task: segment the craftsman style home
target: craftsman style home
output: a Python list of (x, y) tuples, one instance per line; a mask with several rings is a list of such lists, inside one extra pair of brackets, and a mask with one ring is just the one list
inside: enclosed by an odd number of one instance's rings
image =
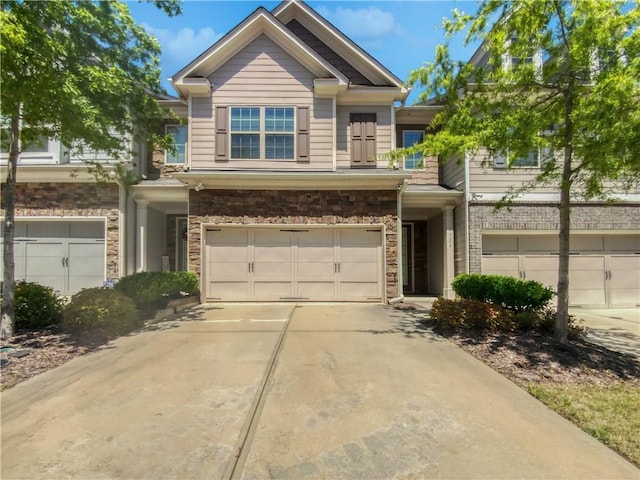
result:
[[(180, 96), (160, 99), (180, 120), (168, 120), (165, 129), (175, 139), (175, 151), (147, 152), (144, 145), (132, 145), (131, 167), (142, 181), (125, 190), (114, 183), (99, 188), (77, 159), (56, 141), (46, 142), (20, 157), (16, 241), (16, 277), (47, 284), (66, 294), (138, 271), (169, 269), (193, 271), (200, 276), (202, 301), (351, 301), (388, 302), (409, 294), (452, 295), (450, 284), (455, 274), (466, 272), (500, 273), (555, 284), (557, 261), (557, 193), (548, 188), (526, 195), (509, 211), (494, 212), (494, 205), (510, 185), (527, 180), (539, 166), (538, 156), (508, 172), (498, 158), (492, 167), (482, 166), (477, 157), (439, 166), (437, 159), (416, 154), (391, 162), (388, 152), (420, 141), (438, 106), (404, 106), (408, 91), (403, 82), (303, 2), (287, 0), (271, 11), (260, 8), (173, 76), (171, 82)], [(640, 304), (640, 211), (637, 197), (627, 197), (618, 206), (576, 205), (573, 212), (575, 256), (572, 260), (571, 302), (580, 306), (632, 306)], [(110, 159), (93, 153), (91, 159), (109, 163)]]

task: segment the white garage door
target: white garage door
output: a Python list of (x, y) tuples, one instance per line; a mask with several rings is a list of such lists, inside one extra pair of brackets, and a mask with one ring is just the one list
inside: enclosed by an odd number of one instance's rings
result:
[(381, 301), (383, 297), (383, 249), (381, 228), (319, 228), (225, 227), (208, 229), (206, 233), (205, 272), (206, 294), (207, 300), (218, 301)]
[(69, 295), (77, 292), (83, 288), (102, 286), (105, 279), (105, 256), (104, 221), (23, 221), (17, 220), (15, 229), (14, 244), (15, 276), (16, 280), (24, 280), (52, 287), (62, 294)]
[[(571, 249), (569, 281), (569, 301), (571, 306), (598, 307), (632, 307), (640, 305), (640, 235), (573, 235), (571, 241)], [(558, 240), (556, 235), (484, 235), (483, 240), (483, 273), (507, 275), (519, 278), (538, 281), (549, 286), (555, 290), (557, 286), (558, 248)]]

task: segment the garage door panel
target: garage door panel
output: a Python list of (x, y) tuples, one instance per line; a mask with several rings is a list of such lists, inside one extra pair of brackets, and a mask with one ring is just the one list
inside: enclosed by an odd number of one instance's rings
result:
[(519, 256), (484, 256), (482, 260), (483, 264), (483, 273), (488, 274), (511, 276), (518, 278), (519, 274)]
[(501, 253), (518, 252), (518, 238), (514, 236), (497, 236), (489, 235), (483, 237), (482, 243), (483, 253)]
[(603, 289), (578, 289), (569, 287), (569, 306), (590, 306), (597, 307), (606, 305), (605, 293)]
[(312, 279), (322, 279), (326, 281), (331, 280), (332, 282), (335, 274), (335, 263), (331, 262), (303, 262), (297, 264), (297, 275), (298, 281), (302, 281)]
[(640, 255), (628, 255), (626, 256), (612, 256), (608, 257), (607, 266), (610, 272), (609, 288), (612, 304), (619, 307), (634, 307), (640, 305)]
[(234, 282), (230, 281), (220, 282), (212, 281), (208, 283), (207, 298), (218, 299), (224, 301), (239, 301), (246, 300), (249, 295), (249, 284), (245, 282)]
[(26, 236), (36, 238), (65, 238), (68, 236), (69, 222), (51, 221), (34, 221), (27, 223), (26, 229)]
[(558, 238), (557, 236), (547, 235), (534, 235), (530, 236), (525, 236), (521, 237), (521, 247), (523, 252), (557, 252), (559, 247)]
[(292, 282), (268, 282), (256, 281), (254, 284), (254, 294), (255, 300), (264, 301), (293, 298), (294, 294), (292, 291)]
[(340, 244), (342, 247), (349, 246), (368, 245), (373, 246), (381, 245), (381, 231), (376, 229), (350, 229), (346, 228), (340, 230)]
[(207, 264), (207, 277), (210, 281), (219, 282), (230, 281), (228, 282), (248, 281), (249, 277), (249, 269), (248, 262), (212, 262)]
[(335, 286), (333, 279), (331, 281), (323, 282), (301, 281), (297, 283), (298, 291), (297, 297), (306, 298), (323, 301), (330, 301), (336, 299)]
[(216, 248), (210, 250), (208, 259), (211, 263), (224, 262), (228, 262), (232, 259), (234, 262), (241, 263), (249, 264), (249, 255), (247, 245), (216, 245)]
[(292, 275), (292, 266), (290, 262), (257, 263), (257, 260), (253, 267), (256, 281), (261, 280), (276, 280), (280, 281), (284, 280), (291, 281)]
[(341, 282), (361, 281), (364, 282), (375, 280), (378, 278), (379, 266), (377, 263), (340, 263), (340, 278)]
[(600, 236), (584, 235), (576, 235), (571, 237), (571, 251), (576, 252), (602, 252), (604, 249), (604, 237)]
[(606, 241), (607, 249), (612, 252), (628, 252), (633, 253), (640, 252), (640, 235), (616, 235), (612, 236), (606, 237)]
[(382, 297), (379, 291), (378, 283), (374, 282), (356, 282), (342, 281), (340, 286), (341, 292), (341, 298), (344, 300), (358, 301), (356, 300), (370, 300)]
[(282, 262), (291, 263), (292, 250), (290, 245), (256, 245), (254, 248), (254, 263), (275, 263)]
[(357, 245), (359, 246), (341, 246), (340, 251), (340, 263), (345, 263), (372, 262), (377, 263), (380, 253), (380, 252), (377, 246)]

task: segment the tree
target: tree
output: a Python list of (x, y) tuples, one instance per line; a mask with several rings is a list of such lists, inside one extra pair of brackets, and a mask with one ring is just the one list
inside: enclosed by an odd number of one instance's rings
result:
[[(4, 276), (2, 298), (1, 336), (5, 338), (13, 334), (14, 314), (14, 260), (13, 249), (17, 163), (23, 147), (44, 138), (55, 138), (71, 149), (103, 150), (118, 158), (131, 158), (127, 146), (127, 137), (146, 134), (144, 129), (163, 114), (155, 98), (161, 92), (159, 60), (160, 47), (155, 38), (134, 22), (125, 3), (113, 1), (92, 1), (70, 0), (36, 1), (4, 0), (0, 12), (0, 65), (2, 86), (0, 94), (0, 116), (6, 124), (3, 130), (3, 147), (8, 149), (7, 179), (1, 191), (5, 211), (4, 230)], [(179, 0), (155, 0), (154, 4), (170, 16), (182, 13)]]
[[(444, 107), (432, 124), (433, 131), (418, 148), (444, 160), (485, 149), (492, 155), (506, 155), (508, 169), (514, 158), (526, 157), (532, 151), (550, 152), (533, 181), (507, 192), (498, 207), (513, 200), (519, 194), (540, 184), (556, 184), (560, 191), (559, 210), (559, 258), (555, 338), (562, 343), (567, 342), (571, 201), (610, 199), (610, 193), (627, 191), (640, 182), (640, 34), (638, 28), (640, 9), (635, 2), (604, 0), (486, 0), (480, 4), (476, 13), (470, 16), (454, 9), (452, 17), (443, 21), (447, 41), (436, 48), (436, 59), (411, 73), (410, 83), (424, 88), (420, 100), (440, 103)], [(457, 35), (464, 35), (465, 44), (479, 41), (488, 61), (472, 64), (453, 60), (449, 50), (451, 39)]]

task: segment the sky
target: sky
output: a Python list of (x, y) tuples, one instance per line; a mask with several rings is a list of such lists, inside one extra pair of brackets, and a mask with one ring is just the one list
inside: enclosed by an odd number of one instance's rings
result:
[[(468, 0), (451, 1), (435, 0), (343, 1), (322, 0), (318, 1), (308, 0), (308, 4), (402, 80), (406, 80), (412, 70), (419, 68), (423, 63), (433, 60), (436, 45), (444, 42), (444, 34), (440, 26), (444, 17), (450, 17), (453, 7), (468, 13), (474, 13), (478, 3)], [(129, 7), (136, 21), (157, 37), (162, 48), (161, 60), (163, 84), (170, 94), (176, 94), (166, 79), (180, 70), (260, 6), (272, 11), (280, 1), (226, 0), (184, 0), (182, 16), (170, 18), (151, 4), (144, 2), (130, 2)], [(460, 38), (451, 44), (453, 59), (468, 60), (478, 45), (463, 46)], [(418, 91), (413, 91), (407, 102), (411, 103), (417, 100)]]

